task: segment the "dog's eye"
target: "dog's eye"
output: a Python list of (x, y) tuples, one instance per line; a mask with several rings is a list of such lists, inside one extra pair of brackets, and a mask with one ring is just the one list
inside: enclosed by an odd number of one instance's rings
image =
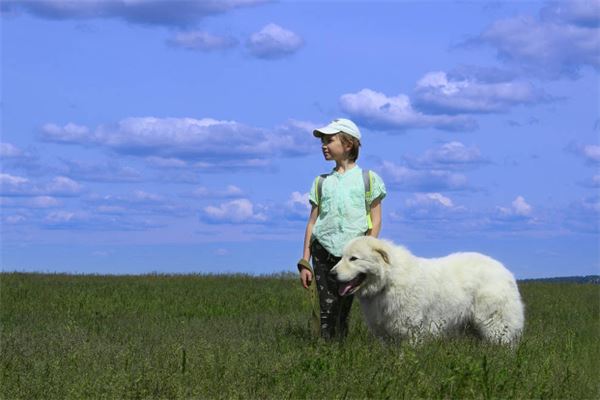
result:
[(358, 258), (353, 256), (351, 257), (350, 257), (349, 261), (354, 261), (358, 259)]

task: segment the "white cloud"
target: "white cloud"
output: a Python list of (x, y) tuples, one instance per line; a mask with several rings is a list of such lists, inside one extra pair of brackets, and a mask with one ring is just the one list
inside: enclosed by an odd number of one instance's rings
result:
[(464, 212), (467, 210), (462, 206), (456, 206), (450, 198), (438, 193), (415, 193), (409, 198), (405, 200), (403, 209), (391, 213), (392, 220), (398, 220), (408, 222), (425, 220), (432, 221), (444, 221), (461, 219), (465, 217)]
[(146, 158), (149, 165), (159, 168), (184, 168), (188, 166), (188, 164), (186, 161), (176, 158), (172, 157), (168, 158), (164, 157), (151, 156)]
[(12, 215), (2, 216), (2, 222), (3, 224), (16, 225), (20, 224), (26, 221), (27, 219), (26, 217), (20, 214), (16, 214)]
[(303, 193), (293, 191), (284, 206), (285, 218), (289, 220), (306, 221), (310, 212), (311, 208), (312, 208), (309, 201), (309, 192)]
[(229, 186), (229, 190), (217, 190), (200, 187), (195, 190), (196, 197), (205, 198), (224, 198), (233, 197), (234, 200), (223, 202), (217, 205), (210, 205), (202, 208), (200, 219), (206, 222), (213, 223), (252, 224), (261, 224), (269, 221), (269, 226), (289, 226), (290, 223), (294, 223), (300, 221), (305, 222), (309, 214), (311, 207), (308, 199), (310, 193), (303, 193), (295, 191), (290, 194), (287, 200), (279, 202), (273, 202), (266, 204), (256, 204), (247, 198), (237, 198), (241, 195), (245, 195), (241, 190), (235, 186)]
[(320, 151), (320, 141), (313, 136), (312, 133), (316, 125), (323, 126), (312, 122), (289, 119), (285, 123), (278, 125), (269, 132), (268, 139), (268, 147), (272, 149), (271, 152), (277, 152), (282, 156), (292, 157), (305, 155)]
[(0, 173), (0, 191), (2, 195), (11, 196), (43, 196), (45, 195), (63, 197), (76, 196), (80, 194), (82, 190), (82, 186), (75, 181), (67, 177), (61, 176), (55, 177), (49, 182), (42, 184), (36, 184), (26, 178), (4, 173)]
[(600, 23), (600, 1), (594, 0), (562, 0), (560, 1), (550, 1), (541, 11), (541, 17), (545, 20), (551, 20), (570, 23), (577, 25), (588, 26), (598, 26)]
[(224, 248), (219, 248), (214, 251), (214, 253), (215, 255), (220, 256), (226, 256), (230, 254), (230, 251)]
[(197, 161), (191, 166), (201, 169), (265, 168), (269, 165), (267, 157), (278, 156), (299, 156), (312, 152), (317, 144), (304, 122), (291, 120), (271, 130), (248, 126), (234, 121), (221, 121), (213, 119), (134, 117), (124, 119), (113, 125), (101, 125), (93, 131), (71, 123), (61, 127), (54, 124), (45, 124), (41, 130), (41, 135), (44, 140), (61, 143), (69, 143), (107, 147), (118, 153), (145, 157), (155, 164), (180, 167), (186, 161)]
[(598, 1), (568, 1), (556, 2), (543, 9), (539, 18), (528, 16), (520, 16), (496, 21), (471, 42), (491, 45), (497, 50), (499, 58), (539, 77), (556, 78), (563, 76), (576, 77), (582, 67), (588, 66), (600, 70), (600, 53), (598, 49), (600, 45), (600, 22)]
[(240, 188), (234, 185), (228, 185), (225, 189), (208, 188), (203, 186), (199, 187), (193, 190), (190, 195), (197, 198), (235, 198), (245, 196), (244, 191)]
[(530, 215), (532, 211), (532, 207), (528, 204), (522, 196), (518, 196), (512, 203), (512, 207), (516, 215), (524, 216), (528, 216)]
[(584, 145), (582, 151), (584, 157), (588, 160), (596, 162), (600, 162), (600, 146), (598, 145)]
[(405, 157), (411, 166), (418, 168), (433, 168), (444, 169), (449, 168), (454, 169), (458, 169), (480, 165), (488, 162), (481, 154), (480, 150), (476, 147), (468, 147), (462, 143), (457, 141), (453, 141), (442, 144), (439, 148), (427, 150), (423, 156), (417, 158)]
[(243, 195), (243, 190), (238, 187), (234, 185), (228, 185), (224, 192), (221, 194), (228, 197), (235, 197)]
[(164, 225), (149, 220), (136, 218), (128, 214), (120, 215), (103, 214), (95, 211), (91, 212), (79, 210), (58, 210), (46, 214), (39, 222), (42, 228), (56, 230), (77, 230), (100, 231), (142, 231), (164, 227)]
[(408, 199), (405, 201), (406, 205), (412, 207), (416, 206), (429, 205), (433, 204), (437, 206), (441, 206), (445, 208), (452, 208), (454, 205), (451, 199), (444, 196), (439, 193), (418, 193), (413, 195), (413, 197)]
[[(476, 235), (494, 235), (498, 234), (521, 235), (525, 232), (534, 232), (538, 234), (542, 232), (556, 234), (560, 232), (561, 219), (575, 220), (575, 217), (558, 217), (559, 210), (536, 211), (522, 196), (517, 196), (508, 207), (485, 207), (484, 203), (478, 203), (483, 206), (478, 209), (457, 204), (449, 197), (440, 193), (415, 193), (404, 201), (403, 207), (395, 210), (388, 215), (392, 220), (401, 222), (409, 229), (426, 232), (428, 237), (437, 236), (444, 237)], [(583, 210), (580, 206), (577, 212), (590, 214), (590, 210)]]
[(24, 11), (41, 18), (52, 19), (76, 19), (117, 18), (134, 23), (148, 25), (176, 26), (181, 27), (196, 25), (202, 19), (207, 16), (223, 13), (238, 8), (265, 3), (265, 0), (226, 0), (210, 1), (182, 0), (154, 0), (150, 1), (140, 0), (94, 0), (76, 1), (54, 0), (4, 0), (2, 5), (3, 11), (8, 12)]
[(2, 166), (4, 169), (11, 168), (17, 168), (21, 170), (25, 170), (31, 172), (41, 172), (42, 168), (39, 162), (39, 157), (30, 150), (24, 150), (8, 142), (0, 142), (0, 157), (2, 161)]
[(525, 219), (530, 218), (533, 210), (532, 206), (528, 204), (522, 196), (517, 196), (517, 198), (511, 203), (511, 207), (508, 208), (504, 207), (497, 207), (498, 214), (496, 215), (501, 219)]
[(357, 93), (345, 94), (340, 97), (340, 105), (342, 110), (358, 121), (366, 126), (374, 129), (397, 130), (424, 128), (433, 128), (456, 131), (461, 130), (472, 130), (476, 128), (476, 122), (472, 119), (464, 116), (448, 115), (428, 115), (414, 109), (408, 96), (401, 94), (394, 97), (389, 97), (382, 93), (367, 89), (363, 89)]
[(300, 205), (307, 210), (310, 210), (311, 208), (309, 201), (309, 193), (307, 192), (302, 194), (302, 193), (296, 191), (291, 194), (289, 201), (288, 199), (288, 204), (293, 205), (298, 204)]
[(0, 194), (7, 196), (28, 196), (36, 194), (37, 190), (31, 182), (30, 180), (24, 177), (9, 174), (5, 173), (0, 173)]
[(42, 126), (41, 133), (43, 139), (52, 142), (81, 144), (87, 142), (90, 137), (90, 130), (86, 127), (72, 123), (68, 123), (62, 127), (52, 123), (47, 123)]
[(0, 142), (0, 155), (3, 159), (12, 158), (18, 158), (23, 156), (24, 154), (22, 150), (21, 150), (17, 147), (9, 143), (5, 142)]
[(276, 59), (286, 57), (296, 52), (302, 47), (304, 42), (300, 36), (293, 32), (285, 29), (275, 23), (270, 23), (262, 28), (259, 32), (252, 34), (247, 43), (247, 47), (252, 55), (258, 58), (267, 59)]
[(182, 158), (197, 156), (210, 156), (216, 154), (237, 154), (254, 155), (262, 153), (258, 148), (264, 139), (264, 133), (258, 129), (245, 126), (234, 121), (219, 121), (208, 118), (199, 120), (190, 118), (165, 118), (144, 117), (140, 118), (127, 118), (114, 125), (101, 125), (93, 133), (86, 129), (86, 134), (73, 137), (68, 130), (69, 124), (62, 128), (47, 123), (42, 129), (43, 138), (52, 141), (102, 145), (125, 154), (156, 156), (166, 158), (177, 156)]
[(44, 223), (52, 225), (56, 225), (61, 224), (73, 222), (77, 219), (80, 220), (87, 219), (87, 215), (82, 213), (76, 214), (75, 212), (71, 212), (60, 210), (62, 211), (57, 211), (47, 214), (44, 220)]
[(28, 183), (30, 181), (26, 178), (12, 175), (4, 173), (0, 173), (0, 184), (10, 186), (20, 186)]
[(590, 144), (583, 144), (572, 142), (566, 146), (565, 150), (576, 155), (580, 157), (587, 163), (593, 165), (600, 163), (600, 145)]
[(49, 196), (38, 196), (31, 199), (26, 205), (33, 208), (52, 208), (61, 206), (63, 204), (59, 200), (53, 197)]
[(265, 214), (261, 212), (257, 212), (253, 203), (247, 199), (238, 199), (223, 203), (217, 206), (210, 206), (204, 207), (201, 217), (208, 222), (217, 223), (232, 223), (236, 224), (245, 223), (264, 223), (267, 219)]
[(240, 170), (263, 170), (267, 171), (273, 169), (272, 162), (268, 159), (252, 158), (250, 159), (226, 159), (206, 161), (200, 161), (192, 164), (192, 167), (206, 173), (211, 173), (228, 172)]
[(62, 206), (62, 202), (54, 197), (42, 195), (43, 196), (22, 196), (0, 197), (0, 207), (8, 209), (9, 208), (15, 208), (32, 210), (33, 209), (43, 209), (54, 208)]
[(42, 192), (56, 196), (72, 196), (80, 194), (82, 190), (81, 185), (72, 179), (67, 177), (59, 176), (52, 179), (52, 181), (47, 184), (43, 187)]
[(417, 108), (433, 113), (451, 114), (470, 113), (482, 113), (505, 112), (515, 105), (524, 104), (534, 104), (551, 99), (543, 91), (534, 87), (532, 83), (521, 81), (483, 82), (473, 77), (454, 77), (442, 71), (428, 73), (417, 82), (414, 99)]
[(135, 201), (142, 202), (161, 202), (165, 199), (161, 196), (156, 194), (150, 193), (140, 190), (135, 190), (133, 193), (133, 198)]
[(183, 48), (188, 50), (207, 51), (212, 51), (226, 49), (234, 47), (238, 44), (237, 40), (229, 36), (220, 36), (201, 31), (192, 31), (188, 32), (183, 32), (176, 34), (176, 36), (167, 40), (167, 44), (176, 47)]
[(580, 185), (587, 188), (597, 189), (600, 188), (600, 174), (596, 174), (594, 175), (586, 178), (577, 182)]
[(106, 127), (101, 127), (99, 134), (103, 143), (115, 149), (127, 152), (128, 148), (136, 151), (154, 153), (160, 153), (162, 147), (167, 155), (210, 155), (216, 152), (220, 154), (258, 154), (257, 141), (262, 136), (260, 130), (248, 127), (232, 121), (219, 121), (211, 119), (196, 120), (189, 118), (178, 119), (170, 118), (163, 119), (151, 118), (128, 118), (119, 122), (119, 129), (115, 132)]
[(414, 169), (387, 161), (383, 161), (377, 169), (381, 174), (387, 186), (394, 189), (398, 189), (425, 192), (430, 192), (446, 190), (469, 190), (467, 179), (464, 175), (442, 170), (433, 169), (429, 170), (418, 170)]
[(83, 199), (86, 208), (100, 214), (125, 215), (187, 216), (192, 213), (191, 208), (184, 204), (177, 202), (162, 195), (141, 190), (135, 190), (130, 193), (122, 195), (103, 195), (93, 194), (88, 196)]
[(129, 166), (122, 166), (116, 161), (112, 160), (108, 162), (94, 163), (96, 162), (85, 162), (77, 160), (68, 160), (64, 159), (60, 161), (64, 164), (58, 169), (61, 174), (84, 181), (103, 182), (139, 182), (143, 180), (141, 172), (134, 168)]

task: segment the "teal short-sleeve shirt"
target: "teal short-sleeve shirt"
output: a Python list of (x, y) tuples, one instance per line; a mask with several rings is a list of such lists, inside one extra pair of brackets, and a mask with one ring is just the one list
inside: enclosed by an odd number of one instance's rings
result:
[[(312, 232), (312, 239), (317, 239), (330, 254), (338, 257), (342, 256), (342, 250), (346, 243), (356, 237), (364, 235), (368, 229), (367, 212), (365, 202), (365, 186), (362, 174), (362, 170), (358, 165), (342, 174), (333, 171), (323, 180), (319, 214)], [(382, 200), (387, 194), (383, 180), (375, 172), (371, 171), (371, 191), (366, 203), (370, 206), (376, 199)], [(318, 205), (316, 184), (313, 184), (310, 192), (309, 199), (312, 204)]]

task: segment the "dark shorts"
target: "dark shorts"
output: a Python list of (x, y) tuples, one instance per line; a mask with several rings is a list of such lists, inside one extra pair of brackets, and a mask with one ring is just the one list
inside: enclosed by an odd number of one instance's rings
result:
[(343, 338), (347, 336), (348, 330), (349, 316), (353, 299), (352, 295), (343, 297), (338, 294), (338, 282), (328, 273), (342, 258), (331, 255), (317, 240), (313, 239), (311, 246), (312, 263), (319, 296), (320, 310), (320, 323), (321, 337), (327, 339), (331, 339), (336, 337)]

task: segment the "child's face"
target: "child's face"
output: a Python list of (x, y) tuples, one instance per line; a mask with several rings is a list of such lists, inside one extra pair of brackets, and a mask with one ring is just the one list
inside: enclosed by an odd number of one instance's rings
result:
[(322, 149), (324, 157), (328, 161), (332, 160), (339, 161), (343, 160), (348, 157), (348, 154), (351, 148), (351, 146), (344, 145), (340, 139), (340, 137), (337, 133), (333, 135), (322, 135), (321, 137)]

